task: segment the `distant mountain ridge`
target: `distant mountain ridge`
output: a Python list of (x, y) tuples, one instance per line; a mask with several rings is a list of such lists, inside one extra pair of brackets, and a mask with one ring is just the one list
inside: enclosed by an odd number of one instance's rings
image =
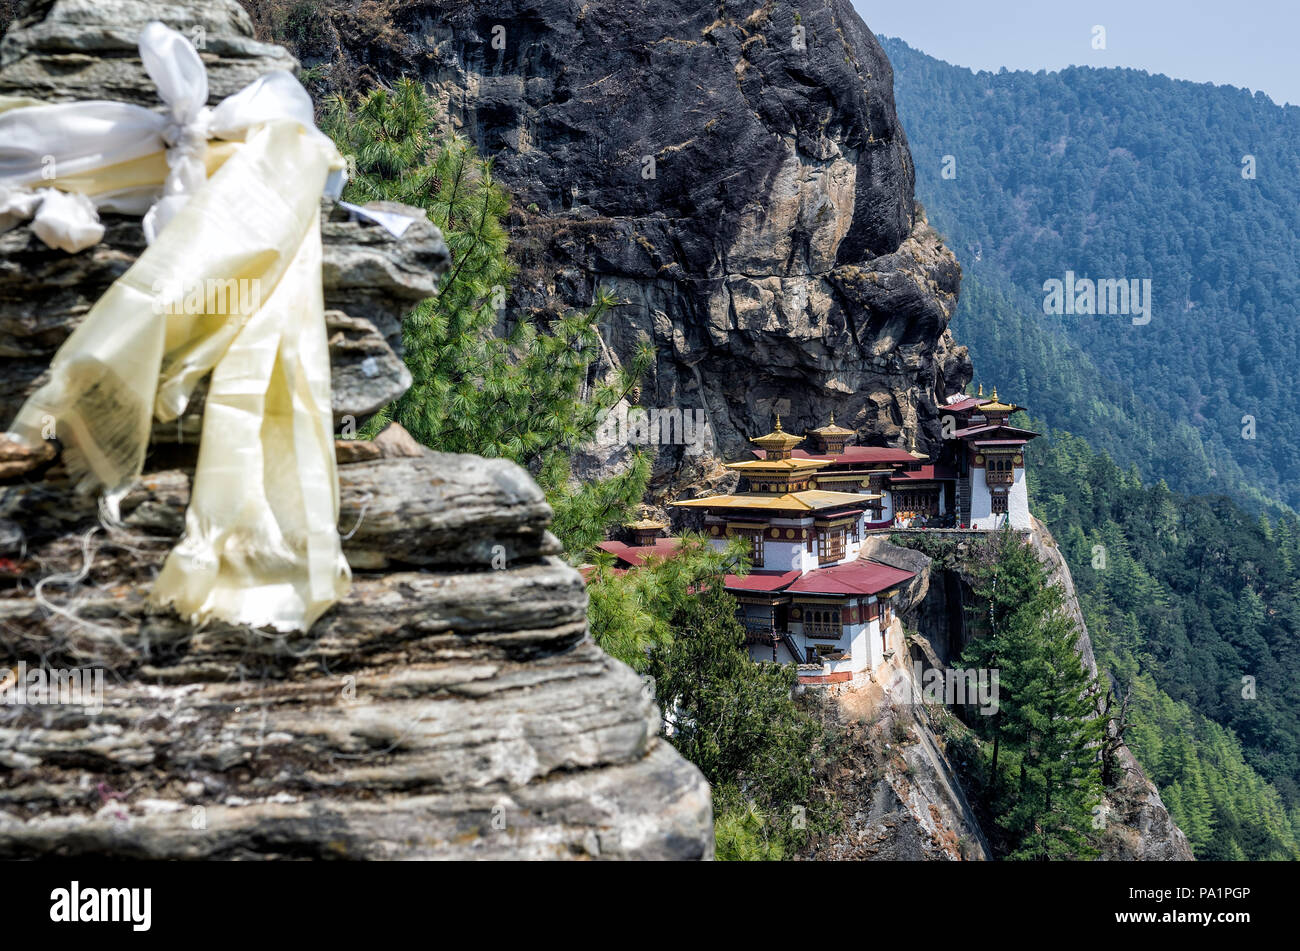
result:
[[(1185, 492), (1226, 492), (1247, 500), (1272, 499), (1300, 507), (1300, 420), (1290, 407), (1300, 340), (1300, 110), (1239, 89), (1180, 81), (1131, 69), (1068, 68), (1057, 72), (973, 72), (924, 55), (898, 39), (880, 38), (895, 70), (895, 96), (916, 164), (916, 195), (959, 258), (965, 277), (952, 331), (971, 351), (977, 378), (996, 383), (1055, 427), (1071, 430), (1124, 463)], [(1123, 315), (1044, 314), (1045, 281), (1064, 281), (1068, 271), (1081, 280), (1152, 280), (1151, 322), (1142, 325)]]
[[(1296, 670), (1300, 670), (1300, 594), (1295, 547), (1300, 528), (1293, 511), (1258, 517), (1214, 492), (1257, 506), (1297, 505), (1299, 428), (1288, 405), (1300, 332), (1296, 271), (1300, 255), (1300, 177), (1296, 173), (1300, 108), (1276, 106), (1264, 96), (1125, 70), (1068, 69), (1058, 73), (977, 73), (933, 59), (896, 40), (882, 41), (895, 69), (896, 102), (915, 157), (917, 195), (964, 269), (953, 333), (970, 347), (976, 378), (1031, 407), (1043, 438), (1029, 457), (1033, 511), (1051, 525), (1073, 576), (1099, 661), (1122, 695), (1131, 695), (1129, 744), (1200, 859), (1296, 858), (1300, 827)], [(1128, 314), (1123, 312), (1119, 281), (1129, 288)], [(1144, 305), (1134, 312), (1134, 281)]]

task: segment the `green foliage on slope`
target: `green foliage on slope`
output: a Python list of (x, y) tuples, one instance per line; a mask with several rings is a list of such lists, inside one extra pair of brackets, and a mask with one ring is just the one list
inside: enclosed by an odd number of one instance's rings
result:
[(664, 713), (667, 740), (702, 771), (713, 789), (717, 856), (729, 860), (777, 860), (789, 857), (815, 833), (834, 827), (834, 808), (817, 775), (835, 757), (826, 749), (831, 740), (818, 720), (791, 697), (797, 676), (793, 666), (753, 662), (748, 654), (734, 599), (722, 587), (727, 570), (744, 571), (743, 545), (717, 552), (702, 538), (691, 538), (672, 559), (653, 559), (636, 571), (618, 575), (601, 563), (589, 579), (591, 632), (598, 645), (645, 675)]
[(1293, 673), (1300, 668), (1300, 521), (1288, 513), (1276, 521), (1247, 512), (1228, 498), (1180, 495), (1161, 483), (1144, 486), (1134, 469), (1124, 470), (1084, 440), (1062, 432), (1034, 442), (1029, 479), (1033, 508), (1050, 526), (1070, 567), (1100, 665), (1111, 673), (1120, 695), (1131, 691), (1129, 742), (1200, 858), (1300, 858), (1300, 687)]
[[(1300, 359), (1300, 150), (1300, 108), (1280, 106), (1243, 90), (1182, 82), (1133, 70), (1070, 68), (1056, 73), (974, 72), (926, 56), (898, 40), (881, 40), (894, 66), (896, 99), (917, 169), (917, 192), (966, 273), (953, 334), (971, 348), (978, 376), (1034, 408), (1053, 428), (1068, 429), (1151, 478), (1164, 477), (1174, 489), (1276, 499), (1300, 507), (1300, 417), (1291, 411), (1295, 367)], [(1151, 323), (1138, 327), (1125, 316), (1050, 316), (1043, 314), (1044, 280), (1063, 279), (1067, 270), (1091, 279), (1151, 279), (1153, 306)], [(1245, 416), (1254, 417), (1258, 438), (1242, 439)], [(1256, 178), (1242, 178), (1245, 155), (1254, 156)]]
[(599, 352), (598, 321), (616, 302), (606, 294), (598, 297), (589, 311), (565, 316), (542, 328), (523, 318), (511, 320), (509, 332), (498, 334), (513, 269), (507, 256), (509, 240), (502, 221), (509, 208), (509, 198), (493, 179), (490, 161), (484, 161), (464, 139), (441, 132), (436, 105), (417, 81), (402, 79), (391, 88), (376, 88), (354, 103), (337, 96), (328, 101), (321, 128), (336, 141), (352, 167), (344, 198), (355, 203), (377, 200), (400, 202), (422, 208), (441, 230), (452, 256), (450, 271), (441, 280), (437, 296), (421, 303), (404, 319), (403, 332), (405, 359), (414, 379), (410, 390), (371, 421), (370, 432), (395, 419), (423, 444), (436, 450), (505, 457), (531, 469), (556, 512), (552, 529), (571, 553), (578, 556), (603, 538), (607, 528), (628, 518), (642, 497), (649, 474), (648, 460), (637, 457), (627, 471), (604, 480), (581, 483), (571, 477), (569, 460), (578, 447), (593, 436), (604, 414), (630, 389), (649, 364), (652, 355), (643, 351), (609, 380), (589, 381), (589, 368)]

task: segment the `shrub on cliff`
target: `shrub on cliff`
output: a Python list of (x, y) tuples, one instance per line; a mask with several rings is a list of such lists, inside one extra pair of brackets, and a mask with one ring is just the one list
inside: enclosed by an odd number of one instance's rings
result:
[(714, 790), (716, 851), (720, 859), (779, 859), (789, 857), (816, 832), (830, 829), (833, 808), (818, 775), (818, 766), (834, 760), (825, 750), (830, 738), (821, 725), (792, 696), (797, 677), (793, 666), (754, 662), (748, 654), (734, 599), (723, 588), (727, 571), (745, 571), (745, 547), (738, 542), (726, 551), (716, 551), (703, 537), (693, 537), (670, 559), (651, 559), (636, 571), (616, 575), (602, 562), (589, 580), (591, 628), (598, 645), (644, 674), (663, 710), (668, 741), (701, 770)]
[(414, 379), (410, 390), (370, 422), (372, 432), (391, 419), (400, 422), (420, 443), (438, 450), (508, 458), (530, 468), (556, 511), (552, 529), (575, 556), (603, 539), (607, 527), (630, 518), (648, 479), (648, 462), (637, 455), (626, 473), (581, 485), (571, 478), (569, 460), (580, 445), (592, 438), (605, 413), (628, 392), (649, 364), (652, 354), (644, 351), (609, 380), (589, 379), (600, 348), (598, 321), (616, 302), (602, 292), (587, 312), (566, 315), (542, 327), (517, 314), (501, 334), (513, 271), (508, 255), (509, 239), (502, 221), (509, 208), (509, 197), (493, 178), (491, 165), (463, 138), (443, 131), (435, 104), (418, 81), (401, 79), (390, 88), (376, 88), (353, 102), (337, 95), (327, 102), (321, 126), (350, 161), (350, 180), (343, 197), (351, 202), (393, 201), (421, 207), (442, 231), (453, 260), (436, 296), (420, 304), (403, 322), (405, 359)]

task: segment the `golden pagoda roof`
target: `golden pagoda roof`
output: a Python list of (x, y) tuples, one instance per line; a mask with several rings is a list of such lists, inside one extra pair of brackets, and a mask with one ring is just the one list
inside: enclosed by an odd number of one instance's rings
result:
[(804, 438), (783, 432), (779, 413), (777, 414), (774, 432), (749, 440), (755, 444), (766, 450), (789, 450), (803, 441)]
[(813, 511), (838, 507), (848, 504), (860, 504), (882, 497), (878, 494), (854, 493), (823, 490), (808, 490), (780, 495), (745, 493), (715, 496), (679, 501), (670, 504), (681, 507)]
[(626, 523), (626, 527), (636, 530), (642, 530), (663, 529), (667, 527), (665, 523), (652, 519), (649, 512), (648, 508), (643, 506), (641, 513), (641, 518), (637, 521)]
[(822, 436), (848, 436), (855, 435), (854, 431), (835, 425), (834, 413), (830, 413), (830, 420), (829, 425), (808, 431), (810, 434)]
[(794, 473), (806, 471), (810, 472), (831, 464), (829, 460), (823, 460), (792, 458), (774, 460), (758, 459), (724, 464), (724, 468), (746, 472), (773, 472)]
[(1014, 411), (1019, 408), (1014, 405), (1003, 403), (999, 401), (996, 386), (992, 394), (992, 401), (979, 404), (978, 409), (987, 414), (988, 412), (1001, 413), (1009, 413)]

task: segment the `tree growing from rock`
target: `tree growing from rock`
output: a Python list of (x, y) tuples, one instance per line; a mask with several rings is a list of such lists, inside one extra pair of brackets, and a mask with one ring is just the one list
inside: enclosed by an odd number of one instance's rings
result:
[(624, 472), (606, 479), (580, 483), (571, 477), (570, 460), (579, 447), (592, 438), (605, 414), (631, 389), (653, 359), (648, 346), (607, 380), (589, 378), (600, 351), (599, 322), (617, 302), (601, 291), (587, 312), (566, 314), (541, 327), (523, 315), (504, 313), (514, 270), (508, 257), (509, 239), (503, 221), (509, 210), (509, 197), (493, 178), (491, 165), (464, 138), (443, 131), (436, 106), (420, 83), (404, 77), (389, 88), (376, 88), (352, 102), (338, 95), (328, 100), (320, 125), (349, 159), (350, 180), (343, 197), (351, 202), (392, 201), (420, 207), (443, 233), (453, 260), (436, 296), (421, 303), (403, 322), (403, 344), (413, 383), (408, 391), (369, 422), (369, 433), (395, 419), (430, 449), (510, 458), (531, 470), (556, 511), (552, 529), (575, 557), (602, 539), (608, 526), (628, 519), (643, 496), (649, 473), (648, 461), (636, 454)]
[(974, 586), (983, 608), (984, 635), (973, 640), (962, 657), (965, 665), (999, 670), (999, 703), (993, 716), (976, 718), (976, 729), (993, 742), (990, 772), (996, 824), (1006, 833), (1008, 859), (1062, 859), (1094, 857), (1094, 814), (1102, 800), (1101, 755), (1107, 720), (1095, 715), (1093, 681), (1076, 648), (1078, 630), (1064, 608), (1064, 595), (1050, 580), (1032, 548), (1008, 530), (996, 542), (994, 560), (980, 574)]

